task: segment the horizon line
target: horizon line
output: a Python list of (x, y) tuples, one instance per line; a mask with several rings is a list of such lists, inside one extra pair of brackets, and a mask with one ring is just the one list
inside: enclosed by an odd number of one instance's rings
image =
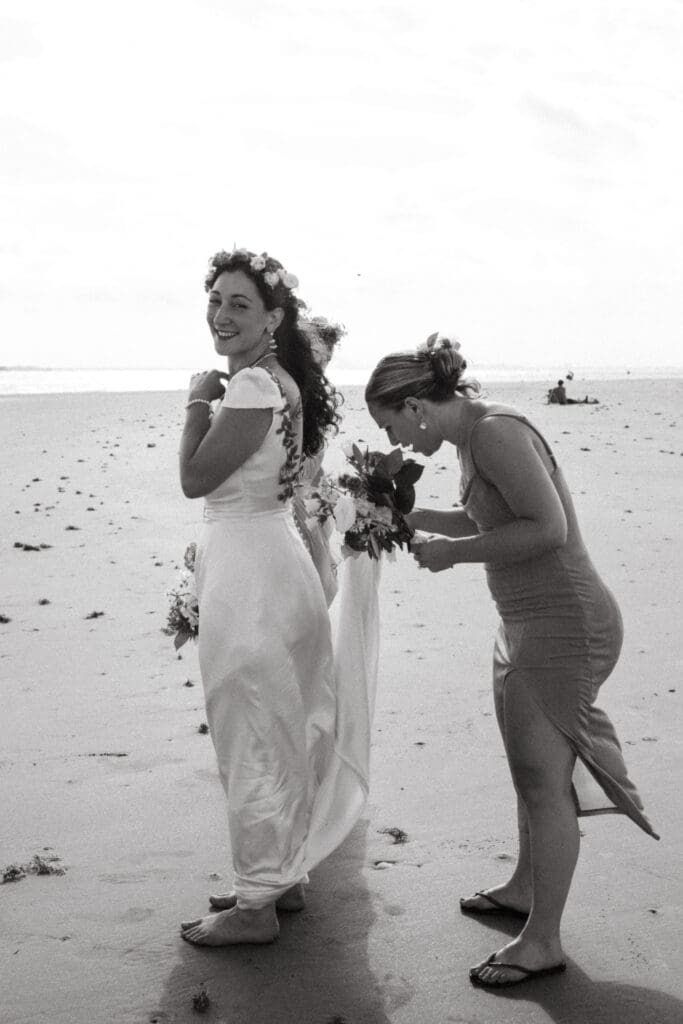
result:
[[(150, 365), (140, 366), (111, 366), (91, 365), (45, 366), (29, 364), (0, 365), (0, 372), (33, 371), (37, 372), (82, 371), (93, 371), (110, 372), (114, 371), (147, 372), (159, 371), (170, 372), (193, 372), (196, 367), (188, 366)], [(563, 373), (585, 370), (616, 370), (622, 372), (633, 370), (655, 369), (659, 370), (674, 369), (683, 371), (683, 363), (640, 363), (575, 363), (574, 368), (570, 367)], [(484, 363), (471, 367), (474, 374), (479, 370), (499, 369), (504, 370), (551, 370), (555, 374), (559, 363), (531, 363)], [(339, 373), (350, 374), (369, 374), (373, 367), (338, 367)]]

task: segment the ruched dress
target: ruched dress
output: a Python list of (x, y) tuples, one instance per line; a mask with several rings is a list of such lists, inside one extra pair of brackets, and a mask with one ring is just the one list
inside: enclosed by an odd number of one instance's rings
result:
[(272, 408), (273, 420), (262, 446), (205, 499), (204, 523), (195, 564), (199, 609), (199, 657), (209, 727), (228, 804), (228, 825), (238, 907), (262, 908), (298, 882), (345, 838), (362, 810), (368, 789), (369, 721), (374, 694), (368, 699), (362, 668), (369, 665), (370, 684), (376, 674), (376, 651), (360, 666), (336, 667), (326, 601), (317, 571), (293, 520), (291, 501), (299, 465), (295, 426), (301, 410), (291, 410), (278, 380), (264, 368), (244, 368), (230, 379), (222, 405), (228, 408)]
[(459, 452), (461, 471), (461, 504), (481, 534), (512, 522), (516, 518), (497, 488), (479, 473), (472, 450), (472, 437), (482, 419), (501, 416), (518, 420), (541, 439), (552, 464), (551, 479), (564, 509), (568, 530), (564, 546), (521, 562), (485, 565), (487, 582), (501, 619), (494, 650), (494, 685), (499, 693), (512, 674), (523, 681), (537, 704), (569, 742), (578, 757), (572, 786), (578, 815), (614, 812), (626, 814), (649, 835), (659, 839), (643, 811), (643, 804), (628, 774), (616, 732), (606, 713), (594, 704), (600, 687), (612, 672), (620, 653), (623, 636), (621, 615), (614, 596), (598, 575), (582, 540), (568, 486), (547, 442), (526, 418), (509, 412), (487, 412), (474, 423), (466, 445)]

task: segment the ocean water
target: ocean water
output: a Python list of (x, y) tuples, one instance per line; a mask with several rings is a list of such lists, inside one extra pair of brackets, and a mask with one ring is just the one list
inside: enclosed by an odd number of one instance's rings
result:
[[(0, 368), (0, 396), (89, 392), (186, 391), (194, 369), (189, 368), (108, 369), (86, 368), (77, 369), (47, 368)], [(485, 384), (500, 382), (533, 382), (554, 383), (560, 377), (567, 377), (568, 368), (508, 366), (472, 366), (468, 372)], [(609, 367), (594, 367), (573, 369), (573, 383), (578, 386), (582, 381), (644, 379), (670, 379), (683, 377), (683, 366), (675, 367), (644, 367), (632, 369)], [(336, 386), (362, 385), (367, 381), (368, 372), (336, 369), (332, 367), (330, 377)]]

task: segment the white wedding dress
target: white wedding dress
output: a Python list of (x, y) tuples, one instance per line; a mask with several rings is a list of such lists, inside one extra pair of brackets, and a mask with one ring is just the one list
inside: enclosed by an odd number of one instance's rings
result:
[(261, 448), (205, 499), (204, 526), (195, 566), (199, 608), (199, 657), (209, 725), (228, 802), (228, 821), (237, 905), (251, 910), (269, 904), (296, 883), (343, 841), (360, 815), (368, 793), (370, 735), (376, 684), (379, 628), (377, 590), (380, 565), (364, 555), (346, 560), (341, 569), (334, 638), (320, 577), (296, 527), (290, 505), (298, 466), (297, 437), (300, 427), (276, 378), (263, 368), (244, 368), (230, 380), (222, 405), (228, 408), (273, 408), (273, 421)]

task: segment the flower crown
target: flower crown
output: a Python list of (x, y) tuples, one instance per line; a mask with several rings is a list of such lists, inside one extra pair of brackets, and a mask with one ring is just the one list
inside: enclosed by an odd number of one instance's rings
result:
[(340, 340), (347, 332), (343, 324), (338, 323), (320, 315), (302, 316), (299, 322), (305, 333), (312, 339), (320, 340), (324, 345), (330, 349), (334, 348)]
[(255, 254), (244, 248), (235, 248), (230, 252), (222, 250), (213, 255), (209, 261), (205, 282), (205, 287), (208, 291), (218, 272), (248, 267), (253, 272), (261, 275), (264, 282), (271, 290), (280, 285), (290, 291), (298, 287), (299, 283), (298, 278), (293, 274), (289, 272), (275, 259), (264, 252), (259, 255)]

